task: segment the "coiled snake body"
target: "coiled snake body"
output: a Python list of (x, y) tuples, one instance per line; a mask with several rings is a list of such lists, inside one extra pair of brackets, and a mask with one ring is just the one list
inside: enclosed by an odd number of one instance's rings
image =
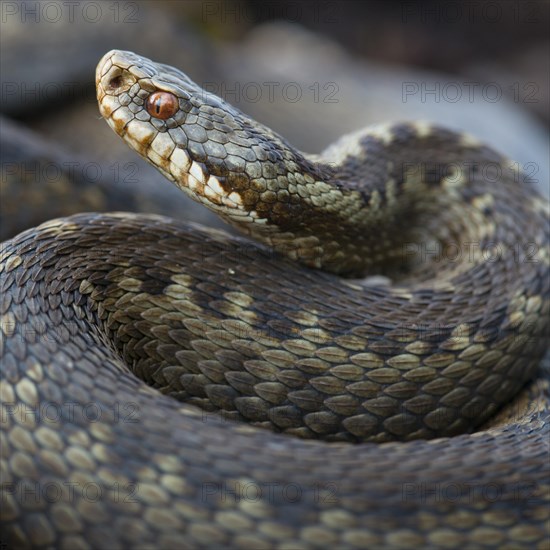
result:
[[(98, 64), (96, 80), (101, 113), (117, 133), (179, 187), (263, 244), (156, 216), (139, 214), (84, 214), (51, 221), (3, 244), (1, 269), (2, 529), (13, 546), (49, 548), (228, 548), (543, 547), (548, 543), (549, 500), (549, 403), (546, 378), (536, 371), (547, 347), (549, 301), (548, 206), (512, 162), (466, 136), (424, 123), (377, 126), (346, 137), (318, 156), (299, 153), (276, 134), (200, 88), (179, 71), (128, 52), (111, 51)], [(518, 394), (492, 426), (481, 425)], [(377, 273), (386, 278), (357, 280)]]

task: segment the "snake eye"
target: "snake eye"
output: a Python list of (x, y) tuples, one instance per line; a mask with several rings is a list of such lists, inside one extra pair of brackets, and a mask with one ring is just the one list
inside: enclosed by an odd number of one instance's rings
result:
[(153, 117), (165, 120), (169, 118), (175, 114), (179, 107), (178, 98), (174, 95), (167, 92), (155, 92), (148, 97), (146, 104), (147, 112)]

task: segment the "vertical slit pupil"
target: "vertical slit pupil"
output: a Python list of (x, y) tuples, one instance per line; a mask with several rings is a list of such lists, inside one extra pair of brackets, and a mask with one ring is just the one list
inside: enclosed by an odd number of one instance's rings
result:
[(173, 94), (166, 92), (162, 92), (158, 91), (150, 95), (146, 102), (146, 109), (151, 116), (164, 120), (174, 115), (177, 111), (179, 106), (177, 98)]

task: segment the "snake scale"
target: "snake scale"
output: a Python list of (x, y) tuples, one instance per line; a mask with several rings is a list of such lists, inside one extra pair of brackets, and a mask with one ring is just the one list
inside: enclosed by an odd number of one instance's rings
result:
[(275, 133), (196, 85), (182, 72), (126, 51), (107, 52), (97, 67), (96, 80), (100, 112), (117, 134), (180, 188), (259, 242), (155, 215), (123, 213), (76, 215), (47, 222), (3, 243), (1, 269), (2, 541), (15, 548), (268, 548), (292, 550), (315, 548), (547, 548), (550, 497), (548, 376), (538, 367), (546, 350), (549, 325), (549, 207), (511, 161), (470, 137), (423, 122), (378, 125), (345, 137), (319, 155), (301, 154)]

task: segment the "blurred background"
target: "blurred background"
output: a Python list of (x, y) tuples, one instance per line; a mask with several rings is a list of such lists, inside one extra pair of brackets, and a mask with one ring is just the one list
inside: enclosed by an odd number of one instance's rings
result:
[(0, 71), (1, 91), (0, 141), (1, 193), (11, 198), (0, 206), (0, 234), (2, 238), (57, 215), (94, 210), (145, 210), (220, 226), (205, 208), (192, 203), (123, 143), (99, 116), (94, 89), (94, 67), (105, 52), (113, 48), (126, 49), (184, 70), (192, 79), (285, 136), (293, 144), (308, 152), (318, 152), (344, 133), (381, 121), (424, 119), (472, 133), (516, 161), (518, 167), (536, 179), (543, 193), (549, 194), (549, 127), (550, 3), (545, 0), (365, 0), (270, 0), (58, 1), (1, 1)]

